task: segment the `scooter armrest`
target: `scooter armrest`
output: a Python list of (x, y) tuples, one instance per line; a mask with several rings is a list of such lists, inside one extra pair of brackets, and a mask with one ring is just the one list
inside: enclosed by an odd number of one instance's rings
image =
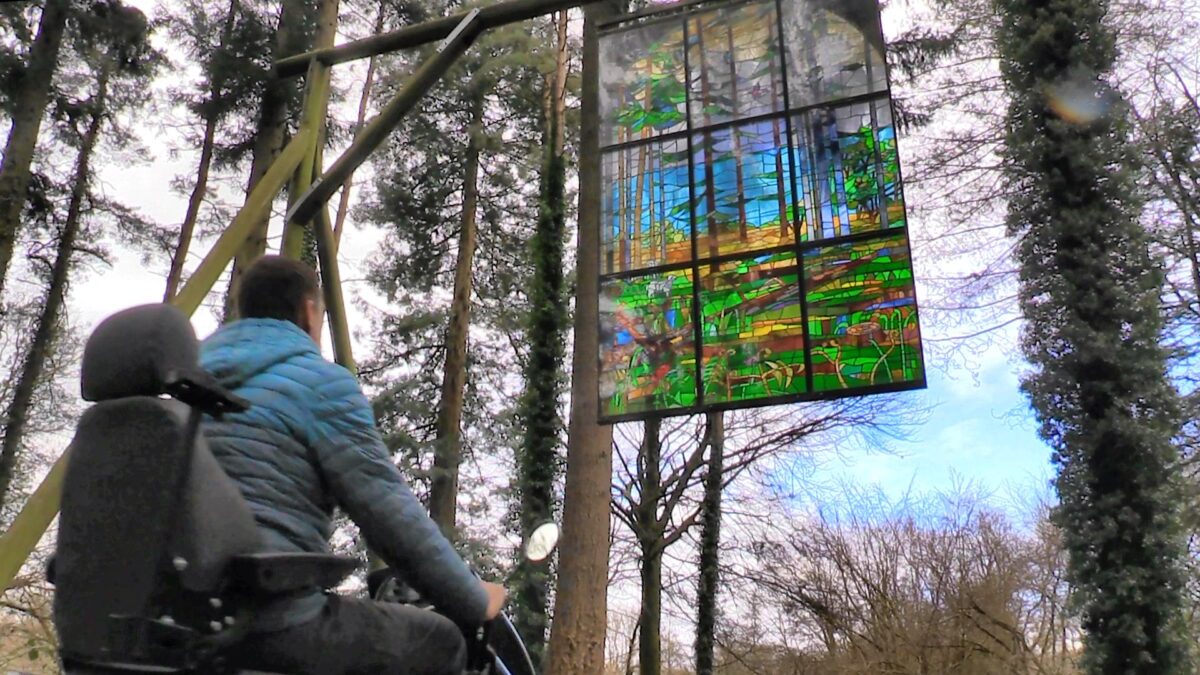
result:
[(325, 589), (336, 586), (360, 565), (358, 560), (348, 557), (311, 553), (258, 553), (235, 556), (230, 562), (229, 577), (235, 585), (255, 594), (273, 595), (290, 593), (313, 587)]

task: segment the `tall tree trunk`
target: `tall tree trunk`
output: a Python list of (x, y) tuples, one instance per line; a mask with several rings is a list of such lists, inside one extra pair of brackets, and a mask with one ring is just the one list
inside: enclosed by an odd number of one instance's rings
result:
[[(188, 205), (174, 252), (173, 252), (164, 294), (164, 302), (170, 302), (177, 292), (182, 279), (183, 267), (188, 254), (199, 212), (207, 193), (207, 185), (214, 149), (216, 128), (219, 121), (215, 106), (205, 112), (205, 130), (203, 136), (196, 182), (190, 195)], [(218, 52), (228, 49), (232, 32), (236, 19), (239, 0), (231, 0), (222, 29), (222, 34), (217, 48)], [(215, 101), (223, 85), (223, 81), (214, 79), (208, 93), (210, 102)]]
[(660, 465), (661, 456), (660, 421), (657, 417), (645, 421), (644, 437), (640, 460), (640, 500), (636, 516), (641, 558), (641, 594), (639, 654), (639, 675), (659, 675), (662, 671), (661, 631), (661, 618), (663, 533), (658, 522), (658, 511), (661, 489)]
[(46, 298), (29, 351), (25, 358), (19, 378), (4, 416), (4, 436), (0, 451), (0, 504), (4, 503), (10, 487), (26, 430), (28, 415), (48, 357), (52, 350), (66, 292), (70, 263), (79, 230), (83, 204), (90, 179), (90, 160), (100, 134), (108, 90), (109, 72), (105, 70), (99, 74), (97, 94), (92, 102), (91, 118), (83, 136), (72, 181), (72, 190), (66, 218), (59, 239)]
[[(634, 214), (632, 229), (632, 247), (631, 260), (640, 261), (643, 257), (642, 233), (643, 201), (644, 190), (647, 180), (648, 145), (639, 145), (637, 149), (637, 168), (635, 193)], [(645, 102), (646, 109), (649, 110), (652, 104), (653, 94), (653, 87), (647, 87)], [(652, 238), (653, 234), (653, 220), (651, 219), (647, 232), (648, 236)], [(640, 138), (645, 139), (650, 132), (649, 128), (644, 128), (640, 134)]]
[(563, 513), (563, 536), (559, 555), (558, 590), (545, 668), (546, 675), (567, 675), (603, 672), (606, 630), (612, 455), (612, 427), (598, 425), (598, 337), (594, 328), (598, 321), (600, 224), (599, 82), (597, 22), (620, 15), (625, 5), (623, 0), (604, 0), (585, 6), (581, 115), (576, 295), (572, 365), (571, 402)]
[[(531, 246), (535, 271), (531, 291), (532, 307), (529, 328), (531, 351), (525, 378), (526, 388), (521, 407), (526, 426), (522, 447), (518, 457), (518, 483), (522, 536), (526, 537), (540, 522), (550, 519), (554, 513), (554, 489), (561, 470), (561, 460), (558, 450), (563, 426), (557, 403), (562, 390), (565, 335), (568, 319), (563, 270), (565, 226), (565, 166), (563, 133), (567, 58), (567, 14), (559, 12), (557, 22), (556, 72), (547, 79), (546, 125), (544, 131), (546, 153), (542, 174), (539, 218)], [(522, 556), (518, 561), (516, 585), (516, 626), (528, 648), (535, 667), (540, 668), (544, 656), (548, 613), (549, 575), (546, 563), (529, 564)]]
[[(628, 149), (617, 150), (617, 177), (616, 184), (619, 190), (619, 197), (617, 203), (618, 212), (619, 244), (618, 271), (627, 271), (633, 268), (630, 243), (634, 224), (630, 223), (629, 218), (630, 201), (627, 188), (629, 157)], [(632, 133), (623, 126), (617, 126), (618, 142), (622, 142), (630, 140)]]
[(483, 131), (483, 97), (477, 93), (472, 103), (469, 137), (465, 158), (465, 174), (463, 190), (463, 207), (453, 293), (445, 345), (445, 364), (436, 424), (437, 438), (429, 501), (431, 517), (448, 536), (452, 535), (456, 524), (456, 506), (459, 466), (462, 448), (461, 425), (466, 383), (467, 350), (472, 290), (472, 269), (477, 237), (476, 222), (478, 199), (478, 177)]
[[(377, 64), (377, 56), (372, 56), (369, 60), (361, 93), (354, 130), (356, 139), (364, 128), (375, 77)], [(347, 217), (354, 175), (350, 174), (345, 182), (339, 196), (339, 200), (333, 226), (334, 242), (339, 243)], [(385, 2), (381, 1), (374, 27), (373, 35), (378, 35), (382, 33), (385, 26)]]
[(772, 119), (773, 138), (775, 151), (775, 170), (777, 178), (777, 195), (779, 214), (781, 244), (788, 235), (788, 212), (789, 200), (787, 196), (789, 192), (784, 170), (784, 162), (781, 137), (780, 123), (778, 119)]
[(714, 646), (719, 576), (719, 554), (722, 490), (724, 479), (724, 425), (722, 412), (709, 412), (708, 417), (708, 442), (710, 446), (710, 456), (704, 484), (704, 497), (701, 514), (699, 581), (697, 597), (697, 624), (695, 644), (696, 675), (711, 675), (714, 671)]
[(184, 221), (181, 226), (179, 237), (172, 257), (164, 293), (164, 302), (170, 302), (177, 292), (182, 279), (183, 267), (189, 250), (200, 208), (207, 193), (207, 184), (213, 152), (217, 122), (216, 116), (210, 114), (205, 122), (205, 129), (201, 150), (196, 182), (190, 196)]
[[(252, 155), (251, 169), (246, 189), (247, 198), (285, 146), (288, 118), (288, 101), (299, 82), (294, 78), (282, 79), (272, 74), (267, 81), (261, 101), (258, 124)], [(299, 25), (305, 18), (305, 0), (282, 0), (276, 35), (276, 43), (272, 58), (276, 60), (301, 52), (303, 33)], [(252, 233), (235, 256), (230, 285), (232, 291), (243, 271), (266, 251), (270, 214), (269, 210), (254, 227)], [(226, 298), (226, 318), (231, 317), (231, 292)]]
[(22, 74), (19, 88), (14, 97), (15, 108), (0, 170), (0, 298), (2, 296), (20, 228), (28, 188), (31, 177), (31, 165), (48, 101), (70, 5), (70, 0), (47, 0), (42, 11), (37, 35), (28, 55), (27, 66)]

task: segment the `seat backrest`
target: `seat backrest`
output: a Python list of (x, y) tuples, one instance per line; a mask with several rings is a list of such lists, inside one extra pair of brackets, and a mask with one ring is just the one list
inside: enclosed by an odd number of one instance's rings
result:
[[(198, 429), (204, 412), (217, 413), (240, 406), (238, 400), (216, 386), (198, 367), (198, 344), (187, 317), (169, 305), (150, 305), (128, 309), (105, 320), (89, 339), (84, 352), (81, 382), (84, 399), (98, 402), (83, 414), (71, 444), (64, 481), (55, 564), (55, 621), (64, 655), (95, 661), (112, 653), (112, 616), (159, 618), (169, 615), (184, 625), (221, 618), (220, 598), (225, 567), (233, 556), (260, 550), (260, 536), (248, 506), (209, 451)], [(195, 607), (210, 607), (207, 614)]]

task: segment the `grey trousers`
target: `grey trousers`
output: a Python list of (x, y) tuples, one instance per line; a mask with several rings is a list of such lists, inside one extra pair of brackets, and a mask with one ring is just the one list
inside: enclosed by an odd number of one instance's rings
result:
[(229, 654), (229, 662), (241, 668), (294, 675), (462, 675), (466, 661), (466, 643), (461, 631), (452, 621), (432, 611), (394, 603), (386, 603), (331, 595), (322, 614), (307, 623), (275, 632), (252, 634)]

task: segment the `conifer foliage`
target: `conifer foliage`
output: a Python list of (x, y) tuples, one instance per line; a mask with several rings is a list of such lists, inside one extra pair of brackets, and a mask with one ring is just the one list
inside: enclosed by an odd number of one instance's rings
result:
[(1020, 303), (1026, 322), (1021, 345), (1033, 368), (1022, 383), (1041, 424), (1041, 435), (1053, 447), (1060, 504), (1055, 515), (1069, 553), (1069, 568), (1085, 634), (1083, 665), (1087, 673), (1192, 673), (1181, 629), (1181, 546), (1172, 468), (1176, 453), (1171, 440), (1179, 424), (1177, 396), (1166, 377), (1166, 353), (1159, 343), (1162, 325), (1158, 301), (1162, 280), (1159, 263), (1150, 255), (1146, 232), (1140, 228), (1124, 101), (1104, 83), (1117, 55), (1114, 34), (1106, 22), (1108, 3), (1102, 0), (994, 0), (1001, 19), (999, 38), (1002, 73), (1010, 96), (1005, 167), (1011, 192), (1007, 224), (1020, 268)]

